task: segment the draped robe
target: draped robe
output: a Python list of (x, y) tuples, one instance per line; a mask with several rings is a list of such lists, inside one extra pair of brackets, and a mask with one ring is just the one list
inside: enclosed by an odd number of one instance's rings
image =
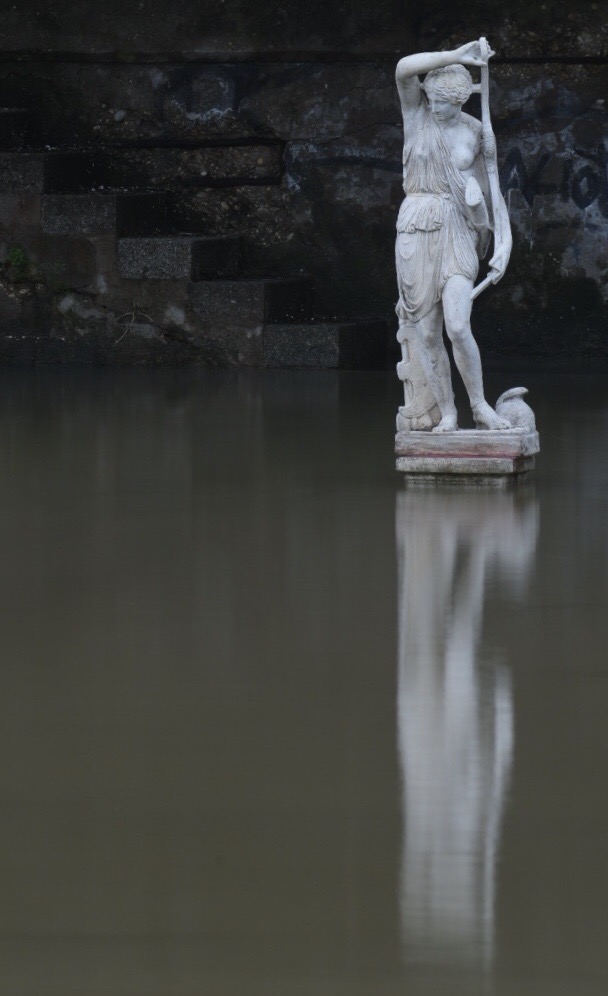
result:
[(403, 154), (404, 198), (397, 221), (396, 267), (402, 317), (414, 323), (425, 317), (440, 300), (447, 280), (457, 274), (474, 281), (478, 272), (478, 251), (479, 235), (468, 220), (465, 198), (466, 176), (454, 164), (440, 129), (427, 108), (420, 106), (422, 125), (405, 138)]

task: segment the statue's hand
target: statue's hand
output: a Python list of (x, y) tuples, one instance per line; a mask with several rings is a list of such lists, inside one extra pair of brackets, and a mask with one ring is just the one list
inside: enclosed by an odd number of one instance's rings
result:
[(505, 242), (497, 248), (489, 262), (492, 283), (496, 283), (501, 279), (505, 272), (509, 261), (511, 250), (511, 243)]
[(457, 62), (463, 65), (480, 66), (486, 65), (488, 61), (495, 53), (488, 45), (486, 51), (482, 53), (482, 47), (479, 40), (465, 44), (453, 52)]

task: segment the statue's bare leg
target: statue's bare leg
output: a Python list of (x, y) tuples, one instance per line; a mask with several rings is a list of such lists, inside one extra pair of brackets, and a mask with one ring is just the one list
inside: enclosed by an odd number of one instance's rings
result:
[(457, 428), (457, 414), (454, 402), (449, 358), (443, 342), (443, 309), (438, 303), (425, 317), (416, 322), (415, 327), (417, 337), (418, 357), (441, 414), (441, 420), (433, 430), (434, 432), (453, 431)]
[(471, 301), (470, 296), (473, 285), (472, 281), (460, 275), (453, 275), (446, 283), (442, 297), (446, 330), (452, 344), (455, 363), (461, 375), (468, 394), (474, 419), (479, 427), (498, 430), (510, 428), (510, 424), (498, 415), (487, 402), (484, 395), (482, 370), (479, 350), (472, 333), (470, 321), (471, 311)]

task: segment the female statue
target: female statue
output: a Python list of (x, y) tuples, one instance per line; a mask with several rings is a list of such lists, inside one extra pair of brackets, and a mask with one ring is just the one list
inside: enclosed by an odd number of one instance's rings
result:
[[(405, 403), (398, 417), (398, 429), (431, 429), (437, 432), (457, 430), (457, 417), (452, 388), (449, 359), (442, 338), (443, 323), (452, 344), (455, 363), (466, 387), (477, 428), (506, 429), (510, 424), (485, 401), (480, 356), (470, 325), (473, 289), (479, 266), (494, 230), (494, 253), (490, 261), (490, 281), (496, 283), (505, 272), (511, 249), (511, 236), (506, 205), (496, 186), (490, 198), (485, 156), (492, 153), (493, 134), (482, 129), (482, 123), (461, 110), (475, 87), (467, 66), (485, 66), (492, 53), (484, 40), (469, 43), (454, 51), (416, 54), (399, 60), (396, 75), (404, 122), (403, 172), (405, 197), (397, 222), (396, 263), (399, 294), (398, 311), (403, 358), (397, 369), (405, 387)], [(423, 84), (417, 77), (426, 74)]]

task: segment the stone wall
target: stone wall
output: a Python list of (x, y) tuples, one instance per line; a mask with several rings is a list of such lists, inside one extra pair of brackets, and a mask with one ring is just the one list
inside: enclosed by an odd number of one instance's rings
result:
[[(393, 77), (398, 56), (415, 50), (447, 48), (486, 33), (497, 52), (492, 68), (492, 105), (501, 171), (516, 241), (511, 265), (502, 283), (481, 297), (475, 310), (480, 343), (493, 353), (608, 353), (608, 119), (605, 101), (608, 67), (608, 4), (601, 2), (574, 6), (559, 0), (538, 5), (518, 0), (411, 4), (401, 0), (260, 4), (236, 0), (129, 3), (59, 0), (55, 3), (4, 5), (0, 19), (0, 227), (3, 357), (19, 356), (14, 340), (23, 337), (22, 358), (79, 359), (108, 362), (264, 362), (255, 342), (265, 315), (247, 318), (230, 349), (230, 298), (213, 349), (202, 349), (201, 314), (190, 310), (193, 291), (182, 284), (136, 279), (120, 270), (116, 239), (191, 234), (209, 238), (241, 236), (242, 278), (312, 276), (316, 293), (316, 315), (327, 321), (370, 315), (391, 320), (395, 295), (393, 265), (394, 224), (401, 196), (401, 121)], [(32, 346), (31, 331), (44, 341), (44, 348)], [(52, 350), (44, 338), (51, 329)]]

